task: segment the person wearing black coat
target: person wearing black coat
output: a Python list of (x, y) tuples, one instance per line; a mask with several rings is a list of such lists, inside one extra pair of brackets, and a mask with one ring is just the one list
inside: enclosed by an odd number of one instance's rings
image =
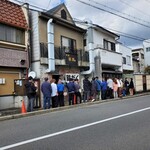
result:
[(132, 79), (131, 77), (129, 85), (129, 89), (130, 95), (133, 95), (134, 89), (133, 77)]
[(33, 110), (35, 97), (36, 95), (36, 89), (37, 89), (34, 84), (33, 78), (31, 76), (30, 78), (29, 76), (28, 81), (25, 85), (26, 89), (26, 93), (28, 98), (27, 110), (28, 112), (32, 112)]
[(85, 79), (83, 81), (83, 87), (84, 95), (83, 102), (85, 102), (89, 101), (91, 88), (91, 82), (87, 79), (89, 78), (85, 76)]

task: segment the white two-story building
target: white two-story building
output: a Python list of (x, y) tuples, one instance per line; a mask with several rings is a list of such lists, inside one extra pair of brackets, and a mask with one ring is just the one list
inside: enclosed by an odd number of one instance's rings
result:
[(133, 74), (133, 68), (132, 53), (132, 49), (126, 46), (121, 43), (118, 42), (116, 45), (116, 48), (118, 52), (122, 53), (122, 64), (123, 74), (123, 78), (128, 77), (130, 78)]
[[(122, 75), (122, 54), (118, 51), (116, 49), (116, 40), (120, 37), (114, 33), (107, 30), (98, 25), (90, 23), (89, 23), (87, 28), (86, 41), (86, 48), (89, 52), (89, 56), (91, 56), (89, 59), (90, 68), (92, 67), (92, 63), (93, 64), (93, 76), (99, 76), (100, 78), (105, 77), (112, 77), (110, 78), (117, 77), (121, 77)], [(88, 71), (90, 72), (86, 71), (82, 73), (87, 74), (92, 72)], [(92, 70), (92, 69), (88, 69), (91, 70)]]

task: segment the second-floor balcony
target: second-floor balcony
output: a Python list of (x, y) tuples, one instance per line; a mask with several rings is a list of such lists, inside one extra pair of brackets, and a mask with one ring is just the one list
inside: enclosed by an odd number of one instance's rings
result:
[(104, 65), (108, 65), (121, 67), (122, 65), (122, 54), (120, 53), (109, 50), (101, 49), (103, 48), (98, 48), (97, 51), (100, 52), (101, 64)]
[[(65, 49), (64, 49), (60, 47), (54, 47), (55, 59), (55, 64), (57, 65), (61, 65), (78, 66), (88, 66), (89, 58), (89, 53), (85, 51), (80, 49), (81, 50), (76, 50), (69, 52), (67, 51), (66, 53)], [(46, 43), (40, 43), (40, 48), (41, 60), (41, 64), (48, 64), (48, 47)]]

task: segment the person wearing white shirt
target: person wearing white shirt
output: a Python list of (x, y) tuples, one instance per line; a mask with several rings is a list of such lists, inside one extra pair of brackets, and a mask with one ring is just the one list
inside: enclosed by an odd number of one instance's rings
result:
[(53, 78), (51, 82), (52, 92), (51, 96), (52, 98), (52, 108), (58, 107), (58, 95), (57, 86), (55, 82), (57, 81), (54, 79)]
[(117, 79), (118, 87), (118, 95), (121, 99), (122, 97), (122, 91), (123, 83), (121, 79)]
[(110, 77), (107, 79), (108, 93), (109, 98), (113, 98), (113, 81)]

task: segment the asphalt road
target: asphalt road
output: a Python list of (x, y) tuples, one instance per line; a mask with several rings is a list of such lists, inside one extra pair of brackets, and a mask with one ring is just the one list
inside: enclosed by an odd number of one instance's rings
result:
[(150, 150), (150, 96), (143, 96), (130, 99), (116, 101), (98, 104), (90, 105), (86, 105), (79, 107), (71, 109), (34, 116), (24, 118), (16, 119), (5, 121), (0, 122), (0, 150), (8, 149), (17, 150), (82, 150)]

